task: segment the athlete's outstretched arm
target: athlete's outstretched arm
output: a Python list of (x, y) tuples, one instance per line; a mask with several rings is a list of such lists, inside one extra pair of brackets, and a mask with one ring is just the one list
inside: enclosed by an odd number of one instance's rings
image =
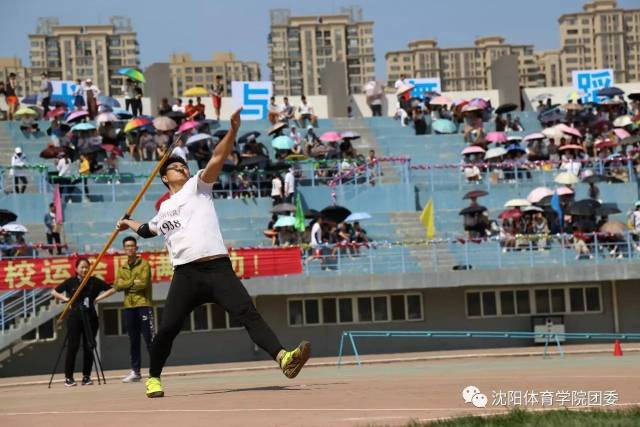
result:
[(200, 177), (205, 183), (212, 183), (216, 181), (223, 166), (225, 161), (233, 149), (238, 131), (241, 123), (240, 114), (242, 110), (241, 108), (232, 113), (230, 120), (231, 126), (228, 132), (215, 148), (212, 156), (205, 168), (203, 170)]
[(155, 237), (157, 234), (149, 229), (148, 223), (143, 224), (134, 220), (126, 218), (123, 218), (117, 222), (116, 227), (121, 231), (125, 230), (130, 228), (136, 232), (140, 237), (147, 238)]

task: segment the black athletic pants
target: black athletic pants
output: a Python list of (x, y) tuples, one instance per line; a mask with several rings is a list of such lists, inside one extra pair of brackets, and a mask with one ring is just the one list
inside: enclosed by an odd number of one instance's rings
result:
[(229, 258), (225, 257), (198, 263), (190, 263), (176, 267), (163, 312), (161, 324), (151, 346), (149, 376), (154, 377), (159, 377), (170, 353), (173, 341), (180, 331), (186, 317), (197, 307), (206, 303), (216, 303), (226, 310), (232, 318), (242, 324), (247, 330), (253, 342), (264, 350), (275, 360), (277, 355), (283, 348), (275, 334), (257, 311), (245, 288), (234, 272)]
[(139, 374), (141, 365), (141, 343), (140, 336), (143, 336), (148, 351), (152, 341), (154, 328), (153, 325), (153, 312), (151, 307), (137, 307), (133, 308), (125, 308), (124, 315), (127, 331), (130, 341), (130, 355), (131, 367), (133, 371)]
[(88, 377), (91, 375), (93, 360), (92, 349), (90, 345), (90, 341), (95, 343), (95, 339), (99, 325), (96, 313), (84, 312), (93, 336), (89, 337), (85, 336), (83, 322), (81, 314), (77, 308), (69, 315), (67, 322), (67, 331), (68, 337), (67, 350), (65, 364), (65, 378), (73, 378), (75, 364), (75, 360), (80, 344), (81, 339), (83, 346), (83, 377)]

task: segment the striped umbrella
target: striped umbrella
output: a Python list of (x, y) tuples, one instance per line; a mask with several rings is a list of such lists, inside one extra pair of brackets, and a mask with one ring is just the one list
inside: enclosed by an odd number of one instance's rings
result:
[(124, 128), (124, 132), (127, 133), (144, 126), (150, 125), (152, 123), (150, 119), (138, 117), (129, 121)]
[(133, 80), (143, 83), (145, 83), (145, 78), (142, 72), (134, 68), (122, 68), (118, 70), (117, 69), (117, 74), (123, 75), (127, 76)]

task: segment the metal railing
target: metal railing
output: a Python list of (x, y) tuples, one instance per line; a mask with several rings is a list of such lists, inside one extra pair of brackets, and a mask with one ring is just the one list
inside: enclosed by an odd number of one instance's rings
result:
[(50, 289), (32, 289), (28, 290), (24, 290), (12, 291), (2, 294), (0, 301), (0, 333), (3, 334), (19, 319), (37, 315), (39, 309), (49, 304), (52, 297), (50, 293)]

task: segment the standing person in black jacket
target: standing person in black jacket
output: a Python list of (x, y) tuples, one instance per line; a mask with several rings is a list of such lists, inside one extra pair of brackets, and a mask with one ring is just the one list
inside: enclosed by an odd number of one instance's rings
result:
[[(68, 339), (65, 366), (65, 386), (69, 387), (77, 385), (73, 377), (76, 357), (81, 339), (83, 344), (83, 372), (82, 385), (92, 385), (91, 374), (93, 358), (91, 342), (95, 345), (95, 338), (99, 327), (98, 318), (95, 309), (95, 303), (112, 295), (115, 291), (111, 286), (99, 278), (91, 277), (74, 303), (67, 319), (67, 329)], [(52, 296), (59, 301), (68, 302), (76, 291), (90, 267), (89, 259), (79, 257), (75, 264), (76, 274), (63, 282), (51, 291)], [(91, 337), (86, 336), (82, 316), (86, 316), (92, 335)]]

